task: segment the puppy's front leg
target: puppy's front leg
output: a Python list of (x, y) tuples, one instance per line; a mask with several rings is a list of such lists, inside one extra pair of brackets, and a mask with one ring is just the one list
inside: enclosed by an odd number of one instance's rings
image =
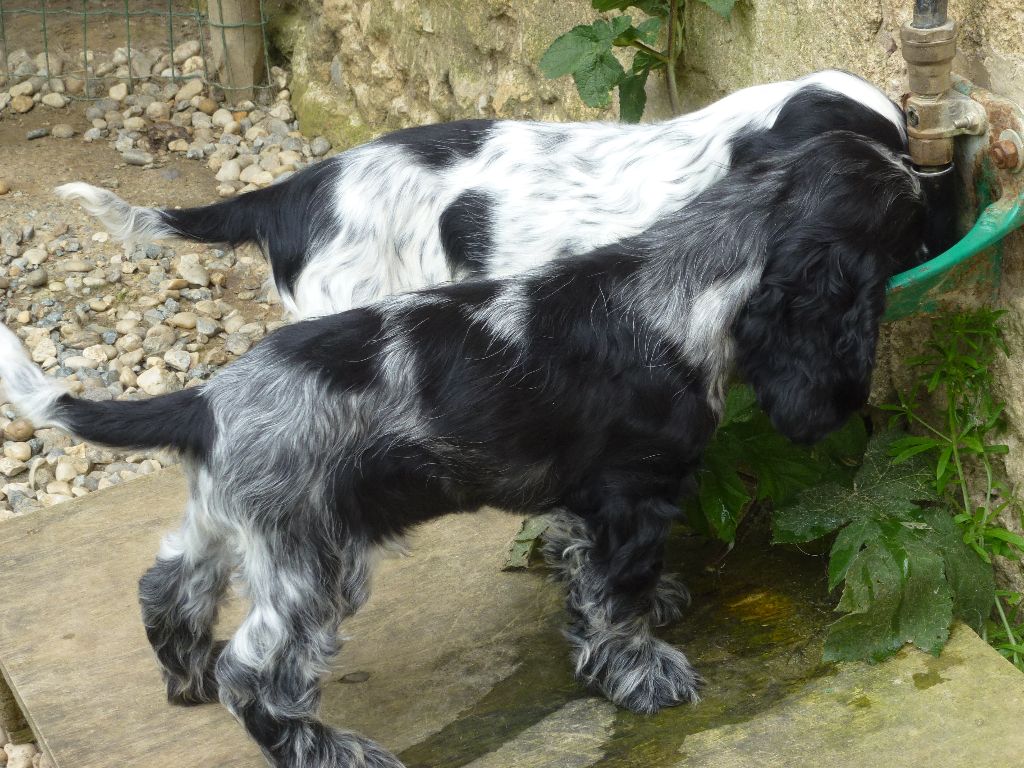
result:
[(664, 707), (697, 700), (702, 680), (682, 652), (652, 634), (652, 618), (656, 618), (656, 591), (661, 573), (661, 562), (670, 520), (678, 513), (671, 503), (656, 499), (633, 501), (614, 497), (606, 501), (599, 514), (584, 521), (591, 536), (579, 539), (574, 556), (577, 565), (567, 573), (567, 605), (571, 621), (568, 636), (572, 644), (576, 673), (586, 683), (597, 688), (616, 704), (639, 713), (654, 713)]

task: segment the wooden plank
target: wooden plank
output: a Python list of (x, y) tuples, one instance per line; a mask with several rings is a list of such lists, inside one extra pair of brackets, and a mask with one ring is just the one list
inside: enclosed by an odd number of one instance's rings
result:
[[(264, 765), (261, 756), (240, 727), (220, 705), (182, 708), (167, 705), (160, 677), (141, 624), (136, 594), (137, 579), (151, 565), (162, 534), (176, 526), (184, 501), (184, 483), (178, 471), (168, 470), (9, 522), (1, 527), (6, 550), (0, 560), (0, 668), (16, 693), (41, 744), (59, 768), (169, 768), (197, 762), (221, 768)], [(557, 637), (561, 615), (559, 591), (536, 574), (502, 574), (499, 566), (520, 522), (515, 516), (487, 511), (442, 520), (423, 527), (415, 536), (416, 554), (409, 558), (385, 560), (378, 569), (374, 595), (366, 609), (343, 628), (353, 638), (343, 650), (333, 678), (357, 671), (371, 674), (362, 684), (327, 684), (323, 712), (329, 722), (358, 730), (398, 752), (444, 727), (516, 669), (533, 636)], [(230, 628), (245, 607), (236, 600), (223, 622)]]

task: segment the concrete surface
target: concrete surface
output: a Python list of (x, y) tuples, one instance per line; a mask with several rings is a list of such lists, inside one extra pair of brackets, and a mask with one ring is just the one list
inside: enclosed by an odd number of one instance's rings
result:
[[(683, 573), (695, 595), (688, 617), (663, 635), (683, 647), (708, 680), (704, 702), (644, 718), (623, 712), (574, 683), (560, 631), (562, 597), (541, 568), (508, 574), (499, 568), (519, 521), (515, 516), (488, 511), (437, 521), (415, 532), (412, 557), (382, 561), (369, 606), (343, 629), (350, 638), (324, 687), (324, 715), (327, 721), (359, 730), (398, 752), (410, 768), (626, 768), (665, 768), (829, 765), (833, 768), (937, 766), (999, 768), (1024, 765), (1024, 731), (1018, 725), (1024, 706), (1024, 677), (964, 626), (955, 628), (950, 645), (939, 659), (908, 649), (884, 665), (822, 665), (821, 644), (833, 600), (824, 590), (824, 563), (817, 558), (748, 538), (724, 559), (693, 538), (674, 539), (668, 562)], [(162, 532), (174, 525), (185, 494), (179, 472), (168, 470), (3, 524), (4, 551), (0, 559), (0, 664), (38, 736), (59, 768), (159, 768), (193, 763), (228, 768), (263, 764), (240, 729), (219, 705), (185, 709), (168, 706), (138, 616), (134, 584), (151, 561)], [(228, 632), (242, 606), (235, 603), (222, 622)]]

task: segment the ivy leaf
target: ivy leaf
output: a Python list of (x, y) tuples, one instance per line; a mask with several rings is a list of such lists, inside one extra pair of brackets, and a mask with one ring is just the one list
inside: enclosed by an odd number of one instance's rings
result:
[(620, 116), (623, 121), (629, 123), (636, 123), (640, 121), (646, 105), (646, 94), (645, 87), (649, 70), (644, 70), (638, 73), (634, 72), (628, 74), (619, 81)]
[(729, 19), (732, 11), (738, 0), (702, 0), (702, 2), (725, 19)]

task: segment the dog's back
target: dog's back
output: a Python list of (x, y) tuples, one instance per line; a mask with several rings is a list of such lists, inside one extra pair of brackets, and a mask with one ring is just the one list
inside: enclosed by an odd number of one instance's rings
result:
[(682, 206), (737, 165), (831, 129), (850, 129), (900, 150), (905, 140), (902, 112), (875, 87), (848, 73), (827, 70), (798, 80), (755, 86), (730, 95), (705, 109), (658, 124), (554, 123), (472, 120), (402, 130), (336, 156), (275, 185), (205, 208), (155, 210), (130, 206), (110, 193), (78, 182), (57, 190), (101, 218), (114, 235), (125, 240), (178, 236), (206, 242), (257, 243), (266, 250), (280, 294), (290, 311), (298, 317), (318, 316), (369, 303), (386, 295), (470, 276), (511, 277), (559, 256), (579, 255), (639, 233)]

